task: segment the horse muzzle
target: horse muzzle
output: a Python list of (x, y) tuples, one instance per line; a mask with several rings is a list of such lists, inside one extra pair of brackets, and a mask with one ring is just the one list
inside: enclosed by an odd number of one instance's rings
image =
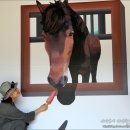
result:
[(48, 80), (49, 84), (58, 89), (65, 86), (67, 84), (68, 78), (67, 76), (62, 76), (57, 84), (51, 77), (48, 77)]

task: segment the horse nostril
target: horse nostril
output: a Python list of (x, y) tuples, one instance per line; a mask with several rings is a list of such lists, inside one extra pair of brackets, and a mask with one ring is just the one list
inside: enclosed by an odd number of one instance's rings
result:
[(67, 76), (62, 76), (59, 81), (58, 83), (54, 83), (56, 82), (50, 77), (48, 77), (48, 80), (49, 84), (58, 89), (58, 88), (63, 87), (67, 84), (68, 78)]
[(65, 86), (66, 85), (68, 80), (67, 76), (62, 76), (59, 82), (59, 83), (64, 85)]

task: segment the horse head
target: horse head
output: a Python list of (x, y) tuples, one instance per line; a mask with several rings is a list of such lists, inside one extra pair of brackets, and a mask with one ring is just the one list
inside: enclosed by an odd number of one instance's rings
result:
[(66, 85), (68, 79), (67, 76), (67, 72), (70, 59), (72, 53), (74, 40), (73, 37), (74, 30), (72, 25), (71, 18), (71, 10), (69, 10), (70, 6), (69, 8), (68, 1), (66, 0), (64, 0), (64, 2), (59, 1), (55, 1), (55, 3), (51, 3), (46, 7), (45, 7), (38, 1), (37, 0), (37, 5), (42, 15), (42, 19), (41, 23), (43, 26), (43, 35), (45, 42), (45, 48), (49, 57), (50, 65), (50, 70), (47, 80), (48, 78), (48, 81), (52, 86), (56, 88), (63, 87)]

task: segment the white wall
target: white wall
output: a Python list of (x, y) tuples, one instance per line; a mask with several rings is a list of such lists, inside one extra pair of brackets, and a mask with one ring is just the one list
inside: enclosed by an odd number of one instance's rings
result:
[[(113, 123), (115, 125), (123, 125), (127, 123), (122, 124), (117, 121), (121, 119), (126, 119), (130, 122), (130, 90), (129, 95), (125, 95), (107, 96), (104, 95), (100, 96), (76, 96), (75, 101), (71, 105), (65, 106), (60, 104), (55, 97), (53, 103), (49, 107), (48, 111), (42, 113), (36, 117), (36, 120), (31, 123), (28, 130), (41, 130), (54, 129), (58, 129), (62, 123), (66, 120), (68, 120), (67, 130), (68, 129), (102, 129), (103, 124), (101, 121), (105, 119), (110, 119), (117, 122)], [(26, 4), (35, 4), (35, 0), (27, 1), (28, 0), (10, 1), (0, 1), (0, 84), (6, 80), (11, 81), (13, 80), (18, 82), (20, 87), (20, 67), (21, 69), (20, 62), (21, 64), (20, 54), (21, 50), (20, 45), (20, 6)], [(41, 97), (22, 97), (18, 100), (16, 105), (24, 112), (28, 112), (35, 109), (45, 102), (45, 100), (48, 98), (45, 96)], [(127, 49), (128, 83), (129, 89), (130, 87), (130, 45), (129, 43), (130, 39), (129, 35), (130, 33), (130, 29), (129, 25), (130, 21), (130, 15), (128, 14), (130, 11), (130, 1), (126, 0), (122, 0), (126, 10), (126, 33)], [(75, 0), (73, 0), (73, 2), (78, 2)]]

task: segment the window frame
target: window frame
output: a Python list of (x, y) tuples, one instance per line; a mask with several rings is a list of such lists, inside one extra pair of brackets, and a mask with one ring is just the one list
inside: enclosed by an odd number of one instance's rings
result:
[[(72, 3), (68, 4), (76, 11), (92, 10), (105, 9), (110, 9), (111, 11), (111, 15), (112, 35), (112, 40), (113, 70), (113, 82), (93, 83), (79, 83), (77, 84), (76, 93), (78, 95), (124, 95), (128, 94), (127, 77), (127, 70), (126, 49), (125, 28), (125, 10), (123, 4), (119, 1), (121, 0), (115, 0), (111, 1), (102, 1), (92, 2)], [(48, 95), (48, 91), (49, 92), (55, 89), (50, 85), (48, 84), (30, 84), (30, 13), (34, 13), (39, 12), (39, 11), (36, 5), (22, 5), (21, 8), (21, 90), (23, 95), (26, 96), (33, 96)], [(47, 4), (43, 5), (47, 7)]]

